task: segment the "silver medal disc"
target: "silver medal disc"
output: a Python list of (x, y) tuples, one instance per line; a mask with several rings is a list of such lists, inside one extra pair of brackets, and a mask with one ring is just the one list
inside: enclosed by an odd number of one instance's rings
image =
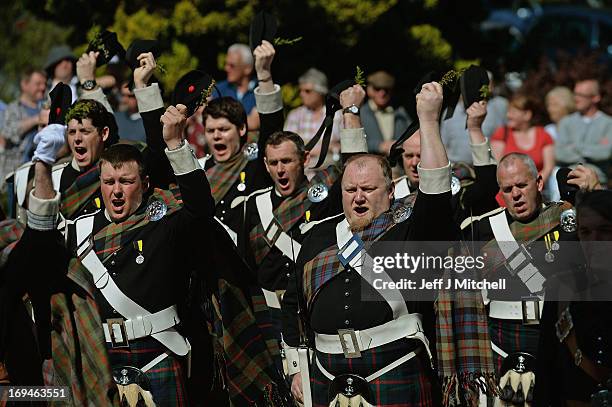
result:
[(163, 218), (167, 212), (167, 207), (165, 203), (161, 201), (153, 201), (147, 208), (147, 216), (150, 221), (157, 221)]
[(406, 205), (400, 204), (400, 205), (396, 207), (393, 211), (393, 219), (394, 223), (398, 224), (408, 219), (410, 216), (412, 212), (412, 207)]
[(141, 254), (139, 254), (136, 258), (136, 263), (140, 265), (143, 264), (144, 260), (144, 256)]
[(239, 183), (237, 186), (238, 191), (243, 192), (246, 190), (246, 185), (243, 183)]
[(576, 232), (576, 213), (573, 208), (569, 209), (563, 211), (560, 216), (560, 223), (563, 230), (568, 233)]
[(451, 178), (451, 191), (452, 195), (456, 195), (461, 189), (461, 183), (459, 179), (457, 177), (453, 176)]
[(308, 198), (311, 202), (316, 203), (323, 201), (328, 195), (329, 191), (326, 185), (322, 183), (319, 183), (312, 186), (308, 189)]
[(552, 252), (548, 252), (545, 254), (545, 258), (546, 262), (550, 263), (554, 262), (555, 258), (554, 254)]
[(258, 157), (258, 147), (257, 143), (248, 143), (244, 148), (244, 154), (248, 161), (252, 161), (257, 159)]
[(554, 243), (553, 241), (551, 248), (552, 246), (552, 250), (557, 251), (558, 251), (560, 247), (559, 243), (555, 241)]

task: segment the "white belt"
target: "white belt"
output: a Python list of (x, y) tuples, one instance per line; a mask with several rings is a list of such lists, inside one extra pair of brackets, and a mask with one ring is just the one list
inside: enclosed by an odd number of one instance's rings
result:
[[(131, 340), (141, 338), (164, 331), (176, 325), (180, 322), (175, 304), (174, 305), (155, 313), (146, 315), (135, 318), (124, 320), (107, 320), (110, 321), (117, 321), (117, 323), (111, 323), (111, 328), (108, 323), (103, 323), (104, 333), (106, 342), (110, 343), (115, 342), (125, 342), (125, 339)], [(125, 329), (125, 333), (127, 334), (127, 338), (123, 338), (122, 324)], [(113, 337), (111, 339), (111, 329)]]
[[(524, 303), (520, 301), (501, 301), (491, 300), (489, 304), (489, 317), (508, 320), (523, 320), (525, 316), (528, 320), (538, 320), (541, 318), (544, 302), (545, 301), (538, 301), (539, 307), (539, 315), (536, 316), (535, 309), (535, 301), (525, 301)], [(525, 306), (525, 314), (523, 314), (523, 306)]]
[(420, 314), (413, 313), (405, 315), (384, 324), (371, 328), (359, 331), (345, 330), (339, 330), (339, 334), (332, 335), (315, 333), (315, 346), (318, 351), (329, 354), (339, 354), (346, 353), (344, 348), (347, 348), (347, 338), (344, 336), (350, 336), (350, 340), (356, 352), (363, 351), (387, 344), (403, 338), (414, 337), (421, 340), (420, 336), (424, 336), (423, 331)]

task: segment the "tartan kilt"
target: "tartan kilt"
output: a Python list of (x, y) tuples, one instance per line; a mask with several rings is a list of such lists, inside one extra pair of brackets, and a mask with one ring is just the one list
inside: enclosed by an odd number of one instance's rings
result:
[[(183, 366), (184, 359), (171, 353), (167, 357), (147, 371), (146, 375), (150, 382), (153, 399), (157, 406), (188, 406), (189, 404), (186, 389), (186, 373)], [(132, 366), (140, 369), (156, 357), (168, 350), (152, 337), (151, 337), (130, 341), (130, 348), (112, 348), (109, 343), (107, 346), (111, 367), (115, 368), (119, 366)]]
[[(403, 339), (363, 352), (361, 358), (346, 359), (343, 354), (326, 354), (316, 350), (316, 356), (323, 367), (330, 373), (335, 376), (348, 373), (356, 374), (364, 378), (400, 358), (420, 346), (421, 350), (415, 357), (370, 382), (369, 386), (372, 399), (367, 401), (376, 406), (399, 407), (431, 407), (439, 405), (433, 400), (438, 398), (434, 393), (438, 386), (433, 383), (433, 377), (426, 350), (415, 340)], [(331, 382), (319, 369), (313, 360), (310, 379), (312, 392), (313, 406), (320, 407), (329, 407), (328, 389)]]
[(263, 336), (269, 351), (279, 372), (283, 372), (280, 349), (281, 333), (281, 314), (279, 310), (268, 307), (261, 289), (252, 286), (251, 291), (251, 298), (253, 305), (253, 311), (256, 322)]
[[(491, 341), (504, 351), (509, 354), (516, 352), (525, 352), (530, 354), (537, 358), (537, 352), (540, 330), (539, 325), (525, 325), (519, 320), (506, 320), (494, 318), (489, 318), (489, 330)], [(503, 358), (494, 351), (496, 373), (499, 375), (502, 366)]]

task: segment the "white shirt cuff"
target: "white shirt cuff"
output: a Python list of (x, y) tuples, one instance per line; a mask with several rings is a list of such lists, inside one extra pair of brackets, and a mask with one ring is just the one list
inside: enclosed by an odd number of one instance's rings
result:
[(195, 155), (188, 144), (186, 143), (179, 148), (175, 150), (171, 150), (165, 149), (165, 152), (168, 158), (173, 169), (174, 174), (178, 176), (186, 174), (194, 171), (201, 168), (201, 167)]
[(368, 151), (365, 130), (362, 128), (340, 128), (341, 153), (367, 153)]
[(54, 198), (48, 199), (37, 198), (34, 194), (34, 190), (32, 190), (29, 197), (28, 206), (27, 225), (32, 229), (42, 231), (56, 230), (60, 201), (60, 194), (56, 191)]
[(274, 83), (274, 91), (270, 93), (261, 93), (259, 86), (255, 88), (254, 92), (256, 101), (256, 106), (258, 113), (263, 114), (268, 114), (277, 112), (283, 109), (283, 105), (282, 94), (280, 86)]
[(473, 165), (477, 166), (496, 165), (497, 163), (494, 157), (488, 139), (484, 143), (476, 144), (470, 144), (472, 155)]
[(134, 89), (134, 94), (136, 98), (138, 105), (138, 109), (141, 113), (153, 111), (164, 107), (164, 105), (160, 89), (157, 83), (154, 83), (144, 88)]
[(114, 113), (112, 108), (109, 103), (106, 96), (101, 88), (98, 88), (92, 91), (84, 91), (81, 95), (80, 99), (88, 99), (95, 100), (101, 103), (106, 109), (109, 113)]
[(417, 167), (419, 175), (419, 190), (424, 193), (431, 194), (439, 194), (447, 192), (451, 190), (451, 167), (450, 162), (444, 167), (432, 169), (426, 169), (422, 168), (420, 162)]

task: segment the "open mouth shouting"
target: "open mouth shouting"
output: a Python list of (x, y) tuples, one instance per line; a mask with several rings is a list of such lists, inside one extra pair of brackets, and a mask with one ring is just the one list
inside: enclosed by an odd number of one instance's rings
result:
[(113, 212), (119, 215), (122, 214), (125, 208), (125, 199), (121, 198), (114, 198), (111, 200), (112, 208)]
[(369, 209), (368, 207), (364, 206), (357, 206), (353, 208), (353, 210), (354, 214), (358, 217), (362, 217), (366, 215), (368, 213)]
[(74, 149), (74, 156), (77, 161), (79, 163), (87, 161), (88, 157), (88, 149), (82, 146), (75, 146)]
[(285, 177), (280, 177), (282, 178), (278, 178), (277, 183), (278, 187), (280, 191), (286, 191), (290, 189), (290, 182), (289, 178)]

